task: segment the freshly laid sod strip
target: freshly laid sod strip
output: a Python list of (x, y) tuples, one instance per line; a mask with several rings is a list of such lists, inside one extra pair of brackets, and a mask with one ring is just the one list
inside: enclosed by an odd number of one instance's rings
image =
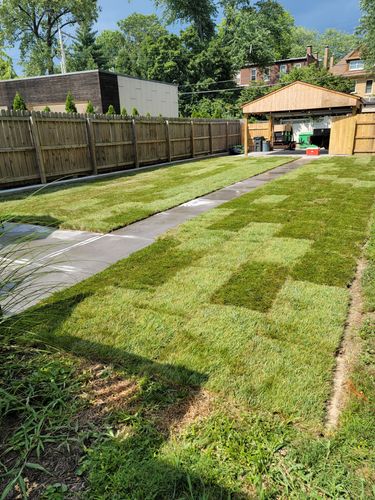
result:
[[(114, 363), (122, 373), (112, 377), (108, 368), (94, 384), (91, 411), (77, 416), (78, 442), (86, 451), (81, 459), (79, 472), (85, 479), (85, 498), (204, 499), (253, 498), (373, 498), (375, 473), (374, 380), (374, 243), (375, 158), (324, 158), (187, 223), (149, 247), (70, 290), (56, 294), (44, 304), (29, 311), (4, 326), (13, 343), (19, 333), (26, 331), (89, 360)], [(350, 382), (351, 401), (341, 417), (341, 426), (335, 435), (322, 436), (326, 402), (330, 396), (335, 355), (343, 334), (349, 303), (349, 290), (364, 243), (371, 234), (365, 253), (370, 265), (363, 281), (367, 316), (361, 332), (363, 350)], [(61, 493), (61, 480), (51, 478), (49, 494)], [(92, 434), (87, 431), (87, 415), (93, 415)], [(53, 372), (52, 382), (60, 385), (62, 374)], [(19, 433), (10, 445), (20, 447)], [(20, 394), (29, 379), (22, 379)]]
[(43, 189), (33, 196), (29, 194), (0, 198), (0, 219), (23, 221), (69, 229), (108, 232), (145, 218), (151, 215), (260, 173), (296, 159), (296, 157), (273, 157), (261, 158), (221, 157), (140, 172), (131, 172), (125, 176), (68, 186)]

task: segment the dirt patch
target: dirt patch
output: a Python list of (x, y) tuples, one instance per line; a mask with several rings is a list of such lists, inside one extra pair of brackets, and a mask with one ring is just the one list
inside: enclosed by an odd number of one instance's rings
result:
[[(88, 382), (80, 395), (84, 402), (84, 407), (77, 415), (72, 427), (72, 431), (68, 433), (66, 444), (47, 443), (39, 459), (33, 453), (29, 458), (29, 462), (37, 463), (47, 471), (28, 469), (24, 471), (25, 485), (29, 499), (38, 499), (49, 485), (59, 485), (69, 490), (69, 495), (77, 499), (85, 488), (85, 478), (77, 473), (83, 453), (82, 446), (83, 433), (100, 428), (105, 418), (112, 412), (124, 408), (130, 407), (134, 395), (138, 392), (139, 388), (134, 380), (123, 378), (109, 367), (102, 365), (91, 365), (84, 361), (78, 360), (79, 366), (78, 370), (88, 372)], [(23, 496), (18, 486), (9, 498), (22, 499)], [(56, 494), (56, 498), (60, 498), (59, 486), (57, 486), (57, 490), (52, 495)]]
[(194, 392), (188, 397), (166, 408), (155, 420), (157, 429), (164, 434), (176, 434), (180, 432), (185, 428), (195, 421), (199, 420), (208, 416), (212, 411), (214, 396), (202, 389)]
[(365, 259), (361, 259), (358, 264), (355, 278), (350, 289), (350, 301), (349, 312), (344, 332), (343, 339), (337, 354), (332, 393), (331, 397), (327, 405), (327, 409), (325, 425), (327, 431), (333, 431), (338, 425), (340, 415), (348, 400), (349, 396), (355, 389), (350, 379), (350, 375), (352, 371), (354, 364), (360, 353), (361, 345), (357, 333), (361, 326), (363, 318), (363, 302), (361, 284), (363, 273), (366, 267), (366, 263)]

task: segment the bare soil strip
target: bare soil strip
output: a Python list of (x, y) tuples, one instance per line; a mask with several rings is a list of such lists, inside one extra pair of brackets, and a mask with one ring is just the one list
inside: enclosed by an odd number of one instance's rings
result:
[(355, 278), (350, 289), (350, 297), (351, 297), (347, 322), (345, 328), (342, 342), (337, 353), (336, 364), (334, 375), (332, 393), (331, 397), (327, 404), (327, 409), (325, 425), (327, 431), (334, 431), (338, 426), (340, 415), (346, 404), (349, 396), (351, 392), (356, 391), (350, 378), (354, 364), (360, 353), (361, 349), (361, 345), (357, 333), (362, 323), (363, 317), (363, 302), (361, 284), (363, 273), (366, 267), (366, 262), (363, 257), (358, 264)]

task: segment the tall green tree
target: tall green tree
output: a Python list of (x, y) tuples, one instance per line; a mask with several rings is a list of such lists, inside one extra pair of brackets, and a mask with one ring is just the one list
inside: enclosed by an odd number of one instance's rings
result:
[(291, 50), (290, 51), (290, 57), (303, 57), (306, 53), (306, 47), (309, 45), (313, 46), (314, 53), (317, 52), (321, 58), (323, 56), (325, 47), (329, 45), (331, 54), (336, 62), (347, 54), (351, 50), (357, 47), (360, 43), (357, 36), (355, 35), (331, 28), (326, 30), (322, 33), (299, 26), (294, 29), (293, 33)]
[(191, 24), (196, 28), (200, 38), (209, 38), (213, 36), (215, 31), (215, 26), (214, 19), (217, 12), (217, 6), (215, 0), (155, 0), (156, 6), (163, 6), (165, 9), (165, 14), (169, 24), (176, 21), (180, 21)]
[(363, 14), (360, 23), (359, 32), (363, 37), (363, 55), (367, 62), (368, 66), (372, 69), (374, 69), (375, 61), (375, 0), (361, 0), (360, 4)]
[(69, 52), (68, 63), (68, 71), (79, 71), (97, 69), (104, 67), (105, 63), (103, 55), (102, 55), (100, 46), (96, 42), (96, 32), (92, 31), (92, 27), (89, 23), (85, 22), (80, 25), (80, 26), (76, 34), (76, 38)]
[(6, 54), (5, 50), (4, 50), (0, 48), (0, 80), (2, 80), (11, 79), (16, 77), (16, 74), (13, 68), (12, 59)]
[(107, 69), (112, 69), (118, 72), (127, 74), (138, 77), (147, 78), (147, 74), (150, 66), (149, 55), (149, 47), (154, 45), (158, 39), (169, 34), (156, 15), (145, 15), (136, 13), (118, 22), (119, 30), (106, 30), (97, 37), (97, 43), (105, 61), (103, 66)]
[(253, 4), (249, 1), (235, 2), (227, 2), (225, 10), (225, 18), (219, 29), (222, 34), (223, 44), (227, 47), (229, 56), (234, 66), (238, 70), (248, 63), (255, 63), (261, 65), (266, 65), (276, 59), (289, 56), (291, 46), (294, 21), (291, 15), (275, 0), (260, 0)]
[(57, 42), (58, 28), (64, 28), (71, 27), (83, 22), (90, 22), (96, 20), (98, 13), (97, 0), (2, 0), (0, 7), (0, 26), (4, 39), (12, 43), (20, 43), (21, 59), (27, 61), (31, 53), (40, 52), (45, 60), (45, 69), (48, 74), (53, 74), (55, 70), (54, 59), (58, 53), (58, 46)]

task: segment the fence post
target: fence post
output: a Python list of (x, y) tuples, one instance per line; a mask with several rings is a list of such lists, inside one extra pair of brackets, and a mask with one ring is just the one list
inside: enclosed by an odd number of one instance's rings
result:
[(30, 117), (30, 128), (35, 148), (38, 168), (41, 181), (42, 184), (46, 184), (47, 182), (45, 171), (45, 167), (44, 162), (42, 150), (41, 148), (39, 132), (37, 123), (34, 119), (35, 116), (33, 112)]
[(229, 123), (227, 120), (226, 125), (226, 150), (228, 153), (229, 147)]
[(86, 119), (87, 131), (88, 141), (90, 154), (93, 173), (93, 175), (97, 175), (98, 172), (97, 167), (96, 156), (95, 143), (95, 139), (93, 127), (91, 119), (88, 116)]
[(167, 149), (168, 162), (170, 162), (172, 161), (171, 146), (170, 131), (170, 127), (169, 122), (168, 120), (165, 120), (166, 133), (166, 137)]
[(139, 155), (137, 137), (136, 122), (134, 118), (133, 117), (132, 122), (133, 137), (134, 149), (135, 167), (138, 168), (139, 166)]
[(195, 143), (194, 126), (194, 122), (195, 121), (191, 120), (191, 145), (192, 157), (195, 157)]
[(209, 123), (209, 128), (210, 144), (210, 154), (213, 154), (213, 129), (212, 125), (213, 125), (211, 121)]

